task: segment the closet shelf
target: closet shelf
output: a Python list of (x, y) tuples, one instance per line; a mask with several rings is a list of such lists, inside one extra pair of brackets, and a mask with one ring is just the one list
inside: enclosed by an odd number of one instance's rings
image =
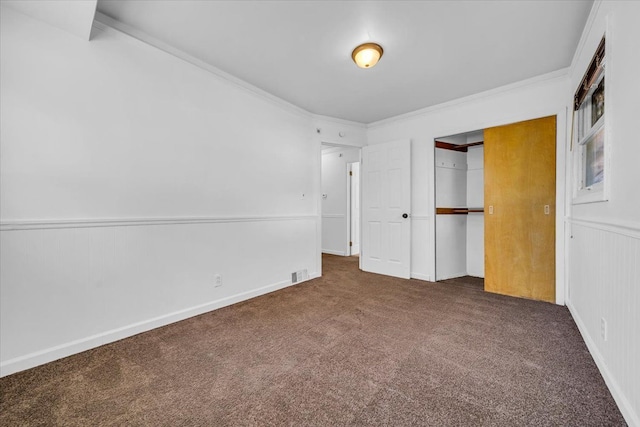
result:
[(436, 207), (436, 214), (457, 214), (466, 215), (469, 213), (483, 213), (485, 209), (481, 208), (460, 208), (440, 207)]
[(441, 141), (435, 141), (435, 147), (438, 148), (462, 152), (468, 152), (468, 148), (475, 146), (482, 145), (485, 143), (482, 141), (457, 145), (458, 144), (453, 144)]

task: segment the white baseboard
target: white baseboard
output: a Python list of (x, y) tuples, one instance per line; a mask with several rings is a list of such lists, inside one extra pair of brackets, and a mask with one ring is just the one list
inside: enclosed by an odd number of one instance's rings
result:
[[(294, 285), (289, 281), (283, 281), (277, 283), (227, 297), (196, 306), (146, 320), (122, 327), (56, 346), (11, 359), (0, 363), (0, 378), (5, 376), (41, 365), (75, 354), (129, 337), (141, 333), (202, 314)], [(316, 272), (309, 275), (309, 279), (298, 282), (295, 285), (321, 276)]]
[(468, 275), (466, 271), (462, 272), (459, 272), (446, 275), (442, 277), (439, 277), (435, 280), (439, 281), (462, 277)]
[(629, 401), (620, 389), (617, 382), (609, 370), (603, 357), (589, 333), (577, 311), (570, 300), (566, 304), (586, 344), (588, 349), (594, 360), (607, 386), (627, 423), (631, 427), (640, 427), (640, 417), (634, 411)]
[(322, 249), (322, 253), (323, 253), (340, 256), (346, 256), (346, 253), (343, 251), (338, 251), (326, 249)]
[(411, 272), (410, 275), (411, 278), (426, 281), (432, 281), (432, 279), (430, 275), (423, 274), (421, 273)]

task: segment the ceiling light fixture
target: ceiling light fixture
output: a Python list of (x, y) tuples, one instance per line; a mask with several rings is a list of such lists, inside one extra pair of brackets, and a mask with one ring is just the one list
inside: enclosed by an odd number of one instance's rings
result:
[(383, 55), (383, 51), (382, 47), (378, 44), (374, 43), (365, 43), (358, 46), (353, 50), (352, 54), (352, 58), (358, 67), (363, 68), (371, 68), (376, 65), (379, 60)]

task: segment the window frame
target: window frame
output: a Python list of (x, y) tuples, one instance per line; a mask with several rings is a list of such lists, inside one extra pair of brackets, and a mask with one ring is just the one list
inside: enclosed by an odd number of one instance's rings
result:
[[(607, 77), (607, 70), (608, 48), (605, 34), (575, 94), (573, 113), (573, 123), (572, 142), (573, 176), (574, 180), (572, 204), (578, 204), (608, 201), (608, 182), (611, 171), (609, 165), (610, 147), (610, 139), (608, 122), (611, 115), (608, 91), (610, 93)], [(603, 177), (597, 182), (586, 186), (587, 170), (594, 162), (588, 162), (587, 157), (588, 146), (592, 143), (597, 144), (600, 137), (602, 138), (602, 157), (601, 161)], [(592, 96), (603, 84), (604, 100), (604, 112), (593, 124), (593, 103)], [(584, 97), (578, 106), (579, 96)]]

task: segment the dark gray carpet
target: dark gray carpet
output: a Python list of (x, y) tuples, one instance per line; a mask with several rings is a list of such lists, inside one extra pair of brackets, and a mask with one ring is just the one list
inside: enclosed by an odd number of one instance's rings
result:
[(485, 293), (476, 280), (435, 283), (397, 279), (359, 272), (356, 258), (324, 256), (324, 277), (0, 379), (0, 425), (133, 426), (303, 425), (474, 426), (616, 426), (625, 424), (566, 307)]

